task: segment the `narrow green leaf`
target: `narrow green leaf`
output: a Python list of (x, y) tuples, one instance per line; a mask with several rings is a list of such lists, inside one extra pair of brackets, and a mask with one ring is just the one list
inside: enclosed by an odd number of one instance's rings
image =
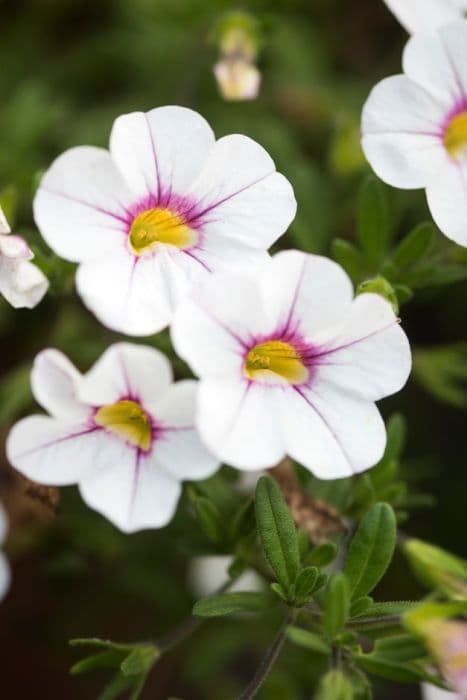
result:
[(255, 529), (255, 517), (254, 500), (249, 500), (242, 504), (235, 514), (232, 522), (231, 531), (231, 538), (235, 543), (240, 539), (249, 535)]
[(120, 668), (124, 676), (139, 676), (148, 672), (160, 654), (159, 650), (154, 645), (135, 647), (131, 652), (122, 662)]
[(76, 638), (69, 641), (69, 645), (75, 647), (83, 646), (94, 647), (109, 650), (116, 650), (130, 653), (135, 648), (134, 644), (117, 643), (110, 640), (105, 640), (98, 638)]
[(363, 258), (359, 250), (351, 243), (342, 239), (334, 239), (332, 243), (332, 254), (334, 259), (343, 267), (354, 282), (359, 282), (365, 273), (365, 266)]
[(353, 696), (353, 691), (352, 684), (348, 677), (341, 671), (336, 669), (333, 669), (323, 676), (321, 680), (316, 694), (314, 700), (352, 700)]
[(385, 503), (377, 503), (368, 511), (362, 520), (352, 540), (344, 569), (349, 582), (350, 593), (352, 600), (366, 595), (371, 592), (387, 570), (393, 555), (396, 542), (397, 527), (394, 512), (390, 505)]
[(364, 655), (355, 655), (354, 658), (359, 667), (371, 674), (391, 680), (397, 681), (403, 683), (412, 683), (419, 682), (424, 679), (425, 674), (415, 666), (391, 660), (373, 653)]
[(218, 543), (222, 541), (224, 534), (222, 525), (220, 512), (213, 502), (204, 497), (196, 497), (194, 504), (198, 520), (203, 531), (208, 538), (212, 541)]
[(264, 476), (259, 479), (256, 490), (256, 517), (259, 534), (265, 555), (272, 569), (283, 588), (287, 591), (295, 581), (299, 570), (300, 562), (297, 532), (291, 514), (279, 488), (271, 477)]
[(319, 576), (319, 570), (315, 567), (306, 567), (299, 572), (295, 585), (295, 599), (298, 603), (307, 601), (313, 592)]
[(384, 455), (384, 459), (396, 459), (400, 457), (402, 453), (405, 444), (407, 429), (405, 418), (400, 414), (396, 413), (391, 416), (387, 422), (386, 428), (387, 432), (387, 442)]
[(98, 696), (97, 700), (113, 700), (121, 695), (124, 691), (129, 689), (133, 683), (132, 679), (124, 676), (119, 672), (110, 682), (104, 689), (100, 695)]
[(347, 620), (349, 611), (349, 592), (347, 579), (344, 574), (339, 573), (332, 576), (329, 580), (325, 596), (323, 623), (328, 634), (332, 638), (343, 628)]
[(377, 267), (382, 259), (387, 249), (389, 234), (389, 216), (388, 203), (384, 186), (375, 176), (371, 175), (364, 181), (359, 193), (357, 215), (359, 240), (366, 259), (372, 267)]
[(320, 568), (328, 565), (334, 560), (337, 554), (337, 546), (332, 542), (327, 542), (315, 547), (307, 556), (305, 562), (309, 566), (316, 566)]
[(397, 268), (402, 268), (418, 262), (425, 254), (429, 248), (436, 232), (436, 228), (430, 221), (419, 225), (408, 234), (397, 247), (392, 257), (392, 261)]
[(417, 601), (387, 601), (389, 602), (375, 603), (368, 608), (365, 613), (365, 617), (379, 617), (403, 615), (405, 613), (420, 605)]
[(326, 643), (324, 639), (317, 634), (307, 630), (297, 627), (292, 626), (287, 629), (287, 635), (290, 640), (297, 645), (311, 650), (318, 653), (327, 655), (330, 654), (331, 650), (330, 646)]
[(274, 600), (271, 596), (266, 593), (246, 591), (247, 592), (232, 592), (210, 597), (196, 602), (193, 608), (193, 615), (200, 617), (215, 617), (228, 615), (240, 612), (256, 612), (264, 610), (268, 608), (273, 604)]
[(403, 634), (380, 639), (376, 641), (374, 652), (378, 656), (383, 657), (391, 661), (402, 662), (410, 661), (423, 658), (427, 656), (427, 651), (419, 639), (409, 634)]
[(71, 667), (70, 672), (73, 675), (79, 675), (96, 669), (109, 668), (118, 668), (124, 657), (126, 652), (114, 650), (110, 650), (87, 657), (76, 663)]
[(362, 596), (362, 597), (355, 599), (352, 603), (350, 607), (350, 618), (358, 617), (366, 613), (370, 609), (373, 604), (373, 599), (368, 596)]

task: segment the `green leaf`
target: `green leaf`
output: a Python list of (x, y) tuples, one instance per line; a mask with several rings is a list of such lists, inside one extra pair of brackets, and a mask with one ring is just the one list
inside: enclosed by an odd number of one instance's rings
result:
[(368, 596), (363, 596), (352, 601), (350, 608), (350, 617), (353, 618), (361, 616), (365, 614), (370, 609), (373, 604), (373, 599)]
[(97, 700), (113, 700), (121, 695), (124, 691), (129, 689), (133, 683), (132, 679), (124, 676), (119, 672), (110, 682), (105, 688), (102, 693), (98, 696)]
[(390, 660), (373, 653), (364, 655), (355, 655), (354, 658), (359, 667), (371, 674), (403, 683), (412, 683), (419, 682), (425, 678), (425, 673), (416, 667), (409, 664)]
[(218, 543), (222, 541), (224, 536), (220, 512), (213, 502), (206, 498), (199, 496), (195, 498), (194, 504), (198, 520), (205, 535), (212, 541)]
[(135, 647), (127, 657), (122, 661), (120, 668), (124, 676), (137, 676), (145, 674), (149, 671), (160, 654), (159, 650), (154, 645), (149, 645), (147, 646)]
[(109, 668), (118, 668), (122, 660), (127, 652), (123, 651), (110, 650), (87, 657), (76, 663), (71, 667), (70, 672), (73, 675), (79, 675), (96, 669)]
[(242, 504), (235, 514), (232, 522), (231, 531), (231, 537), (234, 543), (243, 538), (248, 536), (255, 528), (255, 514), (254, 501), (251, 499)]
[(349, 582), (350, 594), (353, 600), (366, 595), (372, 591), (387, 570), (393, 555), (396, 542), (397, 527), (394, 512), (390, 505), (383, 503), (376, 503), (367, 513), (362, 520), (352, 540), (344, 569)]
[(310, 566), (316, 566), (320, 568), (328, 565), (334, 560), (337, 554), (337, 546), (332, 542), (326, 542), (314, 548), (306, 557), (305, 563)]
[(110, 640), (105, 640), (98, 638), (76, 638), (69, 641), (69, 645), (75, 647), (83, 646), (100, 648), (101, 649), (122, 651), (128, 653), (130, 653), (135, 648), (134, 644), (117, 643)]
[(389, 234), (389, 214), (386, 193), (383, 185), (375, 176), (371, 175), (364, 181), (359, 194), (357, 215), (359, 240), (366, 259), (372, 268), (377, 268), (387, 249)]
[(375, 645), (374, 652), (376, 655), (389, 660), (399, 662), (405, 662), (426, 657), (427, 653), (425, 648), (419, 639), (409, 634), (404, 634), (389, 637), (377, 640)]
[(259, 534), (265, 555), (274, 573), (284, 589), (287, 592), (295, 581), (299, 570), (300, 562), (297, 532), (291, 514), (279, 488), (271, 477), (264, 476), (259, 479), (256, 490), (256, 517)]
[(351, 243), (342, 239), (334, 239), (332, 243), (332, 254), (334, 259), (343, 267), (354, 282), (360, 281), (365, 272), (365, 267), (363, 258), (359, 250)]
[(333, 669), (324, 675), (321, 680), (316, 694), (315, 695), (314, 700), (352, 700), (353, 696), (353, 691), (352, 684), (348, 677), (341, 671), (336, 669)]
[(397, 247), (392, 257), (392, 261), (397, 268), (403, 268), (413, 264), (418, 263), (428, 250), (436, 232), (436, 227), (430, 221), (419, 225), (408, 234)]
[(290, 640), (297, 645), (321, 654), (330, 654), (331, 649), (324, 639), (317, 634), (298, 627), (292, 626), (287, 629), (287, 635)]
[(450, 598), (460, 598), (467, 599), (467, 562), (463, 559), (440, 548), (418, 539), (409, 539), (404, 546), (404, 550), (414, 571), (422, 582), (429, 587), (440, 591)]
[(324, 628), (332, 639), (344, 626), (347, 620), (349, 612), (349, 602), (350, 604), (348, 582), (344, 574), (339, 573), (333, 575), (329, 580), (325, 595), (323, 622)]
[(407, 429), (405, 418), (400, 414), (395, 413), (388, 420), (386, 427), (387, 433), (387, 442), (384, 457), (385, 460), (390, 460), (399, 458), (402, 454), (406, 439)]
[(270, 584), (270, 589), (282, 600), (287, 603), (288, 603), (288, 597), (286, 593), (282, 587), (278, 582), (274, 582)]
[(365, 617), (376, 617), (397, 616), (402, 615), (418, 606), (420, 604), (416, 601), (387, 601), (389, 602), (375, 603), (365, 611)]
[(306, 567), (299, 572), (295, 585), (295, 601), (297, 604), (308, 602), (315, 587), (319, 576), (319, 570), (315, 567)]
[(216, 617), (228, 615), (241, 612), (257, 612), (270, 608), (274, 601), (272, 597), (266, 593), (247, 591), (245, 592), (232, 592), (210, 597), (196, 602), (193, 608), (193, 615), (200, 617)]

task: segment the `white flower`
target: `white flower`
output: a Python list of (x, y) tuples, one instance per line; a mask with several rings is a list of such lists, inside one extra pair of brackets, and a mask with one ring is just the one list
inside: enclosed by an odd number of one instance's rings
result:
[(48, 289), (49, 284), (42, 271), (29, 261), (34, 257), (26, 242), (20, 237), (16, 235), (11, 235), (11, 230), (3, 212), (0, 207), (0, 293), (14, 308), (32, 308), (40, 302)]
[(71, 149), (59, 157), (44, 176), (35, 199), (34, 209), (36, 221), (44, 237), (53, 250), (66, 259), (80, 263), (77, 276), (77, 288), (85, 303), (106, 326), (133, 335), (149, 335), (170, 324), (175, 306), (188, 289), (215, 270), (255, 264), (266, 256), (266, 250), (286, 229), (295, 215), (296, 204), (291, 186), (276, 170), (273, 161), (262, 147), (246, 136), (230, 135), (216, 141), (211, 128), (200, 115), (186, 108), (170, 106), (121, 116), (115, 122), (111, 133), (110, 150), (86, 146)]
[(7, 439), (7, 455), (12, 465), (29, 478), (39, 483), (58, 486), (78, 483), (81, 494), (88, 505), (100, 512), (125, 532), (160, 527), (168, 523), (174, 514), (181, 490), (180, 482), (185, 479), (196, 480), (209, 476), (217, 469), (218, 463), (204, 448), (193, 426), (193, 416), (196, 382), (189, 380), (172, 383), (172, 373), (166, 357), (155, 349), (145, 346), (120, 343), (110, 347), (85, 375), (81, 375), (61, 352), (51, 349), (41, 352), (35, 360), (31, 380), (34, 397), (51, 416), (29, 416), (14, 426)]
[(462, 700), (462, 696), (456, 693), (449, 691), (444, 690), (428, 683), (424, 683), (422, 686), (422, 692), (423, 700)]
[[(225, 584), (228, 579), (228, 569), (234, 560), (233, 556), (208, 555), (194, 558), (191, 563), (189, 571), (189, 577), (193, 591), (197, 596), (202, 597), (214, 594), (219, 588)], [(248, 569), (239, 576), (229, 588), (229, 592), (242, 591), (258, 591), (263, 590), (264, 585), (260, 576), (255, 571)]]
[[(1, 551), (0, 553), (0, 600), (3, 599), (10, 585), (11, 575), (9, 565), (5, 556)], [(0, 505), (0, 545), (4, 543), (8, 528), (7, 516), (1, 504)]]
[(391, 185), (405, 189), (426, 188), (427, 198), (432, 215), (441, 230), (450, 238), (463, 246), (467, 246), (467, 66), (465, 49), (467, 42), (467, 21), (463, 20), (443, 28), (436, 35), (416, 35), (410, 39), (404, 53), (404, 75), (393, 76), (384, 80), (373, 89), (364, 108), (362, 121), (363, 147), (367, 158), (378, 176)]
[(252, 100), (256, 98), (258, 94), (261, 82), (261, 74), (258, 68), (254, 64), (242, 59), (232, 59), (224, 58), (214, 65), (214, 72), (219, 88), (224, 99), (231, 101)]
[(384, 0), (386, 4), (402, 25), (406, 28), (409, 33), (424, 32), (429, 32), (434, 31), (440, 27), (462, 17), (467, 11), (467, 0)]
[(179, 306), (172, 328), (172, 337), (176, 349), (201, 379), (198, 396), (197, 425), (206, 444), (220, 459), (240, 469), (252, 470), (275, 465), (287, 454), (324, 479), (344, 477), (374, 465), (383, 454), (385, 443), (385, 427), (374, 402), (397, 391), (404, 385), (410, 370), (410, 348), (390, 305), (376, 294), (363, 294), (353, 300), (352, 286), (345, 272), (331, 260), (295, 251), (287, 251), (278, 254), (252, 276), (224, 276), (221, 282), (214, 280)]

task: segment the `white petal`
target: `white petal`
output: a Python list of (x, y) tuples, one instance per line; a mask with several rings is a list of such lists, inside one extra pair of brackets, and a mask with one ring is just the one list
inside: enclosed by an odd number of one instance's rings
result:
[(210, 450), (222, 461), (238, 469), (253, 470), (270, 467), (278, 463), (285, 455), (285, 451), (280, 422), (278, 405), (283, 388), (249, 383), (242, 380), (218, 378), (207, 378), (200, 383), (198, 403), (197, 424), (202, 439)]
[(202, 240), (200, 247), (194, 248), (193, 253), (197, 259), (203, 263), (210, 272), (245, 273), (255, 273), (258, 268), (266, 264), (270, 257), (266, 251), (248, 246), (242, 242), (234, 239), (221, 236), (207, 236)]
[(459, 64), (458, 70), (452, 54), (454, 45), (450, 35), (454, 33), (454, 40), (459, 34), (463, 43), (466, 39), (467, 23), (459, 22), (454, 27), (446, 28), (432, 35), (418, 34), (411, 38), (407, 44), (403, 56), (403, 65), (405, 74), (412, 80), (421, 86), (444, 106), (447, 115), (464, 96), (465, 90), (462, 85), (462, 75), (465, 71), (464, 64)]
[(0, 292), (11, 305), (15, 308), (33, 308), (40, 302), (46, 293), (49, 286), (49, 282), (40, 269), (32, 263), (27, 260), (11, 260), (3, 258), (0, 262)]
[(15, 259), (21, 259), (30, 260), (33, 256), (32, 252), (24, 239), (16, 235), (0, 235), (0, 254), (8, 258)]
[(90, 410), (88, 406), (84, 406), (77, 396), (79, 386), (82, 381), (82, 376), (64, 354), (54, 349), (46, 349), (39, 353), (34, 360), (31, 376), (31, 384), (34, 397), (43, 408), (53, 416), (63, 419), (74, 419), (79, 422), (83, 421), (89, 416)]
[(58, 486), (76, 483), (87, 470), (92, 468), (104, 458), (111, 461), (115, 455), (115, 443), (125, 444), (108, 435), (91, 424), (66, 423), (47, 416), (29, 416), (16, 424), (9, 433), (6, 445), (7, 456), (11, 464), (26, 477), (39, 483)]
[(0, 552), (0, 600), (3, 599), (10, 586), (11, 578), (11, 574), (9, 565), (5, 556)]
[(108, 348), (87, 373), (83, 377), (79, 389), (80, 399), (92, 405), (103, 405), (112, 403), (124, 398), (131, 398), (140, 402), (143, 406), (147, 406), (165, 394), (172, 381), (172, 372), (170, 364), (165, 355), (152, 347), (127, 343), (117, 343)]
[(150, 406), (152, 414), (164, 427), (161, 437), (156, 442), (154, 448), (154, 457), (158, 464), (162, 465), (167, 473), (171, 474), (179, 480), (196, 480), (206, 478), (214, 473), (219, 467), (219, 461), (212, 455), (208, 451), (201, 441), (200, 437), (194, 426), (196, 394), (198, 383), (191, 380), (184, 380), (172, 385), (160, 400)]
[(446, 115), (445, 107), (440, 104), (421, 87), (405, 76), (400, 75), (388, 78), (379, 83), (372, 91), (364, 107), (362, 118), (362, 144), (366, 157), (378, 176), (390, 185), (406, 189), (425, 187), (439, 166), (446, 160), (447, 156), (443, 141), (443, 125)]
[(349, 396), (330, 385), (322, 384), (317, 387), (290, 389), (283, 393), (281, 404), (281, 417), (287, 453), (321, 479), (334, 479), (346, 477), (363, 471), (376, 464), (381, 458), (385, 448), (386, 438), (384, 423), (376, 407), (373, 403)]
[(88, 473), (79, 486), (82, 497), (88, 505), (102, 514), (123, 531), (128, 533), (149, 528), (158, 528), (167, 524), (174, 514), (181, 491), (180, 483), (156, 465), (153, 458), (145, 456), (136, 449), (129, 449), (121, 442), (121, 453), (113, 460), (99, 460), (92, 472)]
[[(135, 258), (123, 249), (100, 260), (86, 262), (79, 266), (76, 278), (77, 289), (85, 304), (103, 324), (112, 329), (129, 335), (140, 336), (151, 335), (165, 328), (171, 321), (175, 306), (188, 287), (189, 280), (182, 272), (179, 264), (174, 264), (171, 251), (163, 250), (152, 255)], [(194, 260), (193, 265), (200, 266)], [(174, 256), (180, 255), (177, 251)]]
[(422, 683), (422, 692), (423, 700), (463, 700), (461, 695), (453, 692), (442, 689), (427, 683)]
[(427, 187), (427, 198), (429, 207), (434, 220), (445, 235), (462, 246), (467, 247), (467, 162), (452, 160), (439, 170), (436, 179)]
[(376, 294), (363, 294), (356, 297), (341, 327), (329, 332), (329, 336), (317, 359), (319, 363), (317, 373), (318, 380), (332, 383), (334, 387), (367, 400), (375, 401), (399, 391), (406, 384), (411, 368), (411, 354), (408, 339), (398, 323), (390, 304)]
[(190, 109), (174, 106), (167, 106), (155, 109), (147, 113), (137, 112), (120, 116), (115, 122), (111, 133), (110, 146), (112, 155), (126, 181), (137, 196), (143, 198), (149, 195), (154, 198), (153, 205), (163, 205), (168, 203), (172, 194), (183, 195), (187, 188), (198, 174), (215, 141), (213, 132), (203, 117)]
[(2, 207), (0, 207), (0, 234), (8, 234), (12, 231), (10, 227), (3, 211)]
[(213, 275), (202, 288), (193, 291), (191, 299), (185, 299), (180, 305), (175, 315), (171, 330), (171, 337), (177, 353), (187, 362), (198, 376), (204, 376), (235, 372), (241, 377), (244, 355), (254, 335), (268, 332), (272, 329), (273, 319), (267, 317), (259, 292), (258, 286), (251, 276), (239, 276), (227, 275)]
[(467, 11), (467, 4), (466, 0), (384, 0), (386, 4), (405, 28), (411, 33), (422, 32), (432, 32), (450, 21), (462, 16), (463, 13)]
[(289, 250), (277, 254), (273, 257), (271, 265), (263, 267), (261, 281), (264, 304), (270, 315), (276, 317), (276, 326), (286, 330), (298, 328), (305, 336), (316, 335), (321, 329), (339, 321), (348, 309), (353, 297), (352, 285), (345, 271), (337, 264), (326, 258), (307, 254), (299, 251)]
[(127, 235), (131, 217), (127, 212), (134, 198), (129, 191), (119, 171), (106, 150), (93, 147), (84, 146), (68, 150), (55, 160), (43, 177), (34, 201), (34, 213), (36, 222), (45, 240), (56, 253), (66, 259), (77, 262), (90, 259), (95, 259), (123, 245)]
[(296, 210), (296, 203), (292, 187), (285, 177), (276, 172), (275, 164), (265, 150), (250, 138), (240, 135), (230, 135), (219, 139), (210, 154), (203, 170), (188, 193), (189, 198), (199, 203), (191, 212), (191, 218), (201, 229), (205, 236), (228, 236), (240, 241), (249, 246), (266, 249), (284, 233), (295, 216)]

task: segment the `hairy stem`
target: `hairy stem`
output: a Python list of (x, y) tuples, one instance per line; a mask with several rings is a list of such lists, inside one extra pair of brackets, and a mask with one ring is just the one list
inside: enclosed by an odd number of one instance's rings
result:
[(255, 697), (258, 691), (270, 672), (279, 655), (285, 640), (287, 627), (295, 621), (296, 611), (291, 611), (285, 619), (271, 645), (257, 670), (256, 674), (238, 698), (238, 700), (250, 700)]

